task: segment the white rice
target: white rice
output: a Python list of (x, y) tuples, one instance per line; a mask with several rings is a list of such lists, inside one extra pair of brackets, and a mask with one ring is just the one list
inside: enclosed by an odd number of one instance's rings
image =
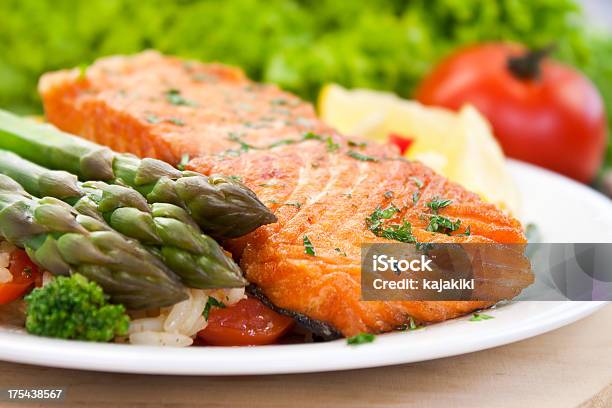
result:
[(149, 316), (145, 313), (139, 312), (130, 323), (128, 335), (129, 343), (134, 344), (160, 346), (183, 347), (189, 346), (193, 343), (193, 339), (199, 331), (206, 327), (207, 321), (202, 314), (210, 296), (223, 303), (227, 306), (231, 306), (245, 297), (244, 288), (232, 289), (208, 290), (188, 289), (189, 298), (170, 307), (161, 309), (155, 316)]

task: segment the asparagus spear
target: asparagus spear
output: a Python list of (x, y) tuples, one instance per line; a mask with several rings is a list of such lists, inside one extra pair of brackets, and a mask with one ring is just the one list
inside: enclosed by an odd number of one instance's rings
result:
[(77, 213), (67, 204), (55, 198), (49, 197), (40, 199), (32, 197), (15, 181), (4, 175), (0, 175), (0, 234), (8, 241), (26, 250), (31, 259), (50, 272), (59, 275), (79, 273), (100, 284), (113, 301), (134, 309), (169, 306), (187, 298), (185, 289), (174, 274), (159, 260), (135, 241), (129, 240), (112, 230), (105, 224), (91, 217)]
[(133, 155), (114, 152), (108, 148), (68, 134), (48, 125), (38, 124), (5, 111), (0, 111), (0, 148), (12, 151), (47, 168), (64, 170), (76, 175), (82, 180), (96, 180), (127, 185), (136, 189), (151, 203), (161, 202), (173, 204), (184, 208), (200, 226), (204, 232), (218, 239), (232, 238), (244, 235), (263, 225), (276, 222), (276, 218), (251, 190), (239, 182), (230, 177), (215, 175), (208, 177), (195, 172), (181, 171), (162, 161), (148, 158), (140, 159)]
[(18, 183), (29, 193), (35, 196), (48, 196), (60, 199), (73, 206), (78, 212), (108, 223), (113, 229), (146, 245), (152, 247), (167, 266), (177, 274), (186, 286), (205, 289), (235, 287), (243, 287), (247, 284), (239, 268), (233, 261), (212, 238), (201, 233), (198, 227), (182, 208), (169, 203), (155, 203), (150, 206), (142, 196), (132, 188), (93, 181), (82, 183), (78, 182), (76, 176), (63, 171), (51, 171), (24, 159), (11, 152), (0, 149), (0, 173), (7, 175)]

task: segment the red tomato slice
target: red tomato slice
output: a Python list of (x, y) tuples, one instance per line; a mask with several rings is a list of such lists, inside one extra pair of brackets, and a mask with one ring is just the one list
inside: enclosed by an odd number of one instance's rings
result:
[(415, 139), (408, 137), (395, 133), (390, 133), (388, 137), (390, 143), (394, 144), (400, 149), (400, 153), (403, 155), (410, 147), (413, 143)]
[(218, 308), (214, 307), (210, 310), (208, 324), (206, 328), (199, 332), (198, 336), (208, 344), (219, 346), (241, 346), (270, 344), (275, 342), (290, 330), (294, 323), (293, 319), (275, 312), (256, 299), (252, 298), (247, 298), (230, 307), (224, 308)]
[(30, 289), (34, 286), (40, 286), (42, 279), (42, 275), (36, 265), (30, 260), (25, 251), (18, 249), (10, 254), (9, 270), (13, 276), (13, 280), (11, 282), (0, 284), (0, 305), (9, 303), (20, 298)]

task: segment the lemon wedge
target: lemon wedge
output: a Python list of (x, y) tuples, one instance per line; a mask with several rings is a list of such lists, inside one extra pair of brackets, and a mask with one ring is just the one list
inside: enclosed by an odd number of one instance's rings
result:
[(386, 143), (390, 134), (395, 133), (415, 140), (407, 152), (407, 157), (421, 161), (439, 173), (477, 193), (484, 199), (515, 215), (520, 214), (520, 198), (518, 189), (508, 170), (502, 150), (493, 135), (489, 123), (474, 107), (467, 105), (457, 112), (441, 108), (425, 106), (415, 101), (405, 100), (391, 93), (363, 89), (349, 90), (335, 84), (328, 84), (321, 91), (318, 101), (319, 115), (324, 121), (344, 134), (358, 136)]

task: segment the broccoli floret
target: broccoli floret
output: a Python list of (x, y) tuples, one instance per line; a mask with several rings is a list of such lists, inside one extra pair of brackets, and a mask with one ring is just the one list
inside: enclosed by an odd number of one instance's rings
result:
[(99, 285), (78, 274), (67, 277), (57, 277), (43, 287), (33, 290), (25, 299), (27, 303), (26, 322), (26, 329), (29, 333), (42, 336), (58, 338), (106, 342), (112, 340), (114, 336), (127, 335), (129, 320), (123, 305), (113, 305), (107, 303), (108, 296), (104, 293)]

